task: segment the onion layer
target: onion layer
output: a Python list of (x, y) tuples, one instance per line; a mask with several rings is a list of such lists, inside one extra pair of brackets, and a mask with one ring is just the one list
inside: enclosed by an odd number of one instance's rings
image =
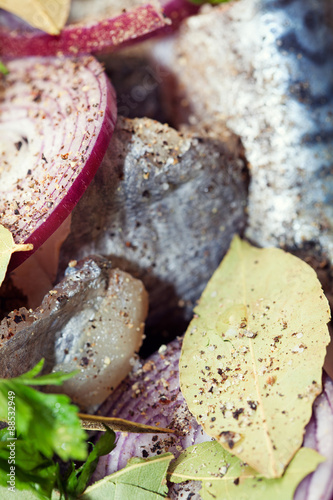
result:
[(302, 481), (295, 492), (294, 500), (332, 500), (333, 496), (333, 436), (332, 432), (333, 426), (333, 381), (326, 375), (323, 382), (323, 392), (317, 399), (314, 404), (312, 417), (306, 428), (303, 445), (308, 447), (313, 448), (326, 458), (326, 461), (320, 464), (316, 470)]
[(181, 343), (181, 339), (176, 339), (167, 346), (163, 346), (145, 362), (132, 371), (100, 409), (99, 413), (109, 416), (119, 417), (145, 424), (176, 429), (178, 434), (165, 434), (161, 435), (147, 434), (118, 434), (117, 445), (110, 455), (105, 456), (100, 459), (95, 474), (94, 480), (97, 480), (124, 467), (129, 459), (134, 456), (145, 457), (157, 455), (166, 452), (172, 452), (176, 458), (184, 448), (211, 439), (204, 432), (189, 411), (185, 401), (179, 388), (178, 367)]
[[(0, 82), (0, 125), (2, 148), (1, 163), (0, 210), (0, 222), (11, 231), (16, 243), (31, 242), (35, 250), (51, 235), (71, 211), (89, 184), (102, 160), (111, 138), (116, 118), (116, 101), (114, 92), (100, 64), (92, 56), (76, 59), (35, 58), (19, 59), (8, 63), (9, 75)], [(22, 253), (12, 260), (12, 269), (28, 256)]]
[(198, 7), (184, 0), (165, 0), (161, 2), (162, 6), (150, 4), (141, 5), (116, 15), (105, 16), (101, 19), (68, 24), (59, 35), (53, 36), (31, 27), (11, 14), (4, 12), (0, 12), (0, 55), (4, 58), (11, 58), (26, 55), (34, 56), (39, 55), (45, 56), (56, 55), (73, 55), (94, 53), (104, 51), (110, 51), (135, 42), (153, 34), (164, 34), (177, 27), (182, 19), (196, 12)]

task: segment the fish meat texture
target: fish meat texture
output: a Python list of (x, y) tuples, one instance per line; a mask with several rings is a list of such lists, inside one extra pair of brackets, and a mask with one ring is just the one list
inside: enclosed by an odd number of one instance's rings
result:
[(233, 234), (242, 232), (246, 222), (247, 182), (239, 144), (231, 136), (215, 138), (196, 133), (181, 134), (172, 128), (149, 119), (127, 119), (120, 117), (106, 155), (94, 179), (72, 213), (71, 232), (61, 249), (61, 260), (64, 264), (73, 259), (78, 260), (92, 254), (102, 255), (111, 260), (112, 264), (142, 280), (149, 294), (150, 308), (147, 325), (161, 332), (169, 327), (173, 334), (183, 333), (186, 324), (183, 318), (190, 319), (194, 304), (228, 248)]
[(119, 269), (112, 269), (108, 261), (99, 257), (90, 257), (78, 263), (74, 262), (68, 267), (65, 278), (45, 296), (40, 306), (34, 310), (23, 307), (8, 314), (0, 323), (0, 377), (5, 378), (18, 376), (33, 368), (42, 357), (45, 359), (44, 372), (58, 371), (69, 372), (79, 369), (79, 373), (57, 388), (57, 392), (64, 392), (83, 409), (92, 409), (102, 402), (131, 370), (132, 364), (143, 340), (144, 321), (148, 311), (148, 295), (142, 283)]
[(155, 50), (155, 58), (166, 65), (173, 76), (174, 85), (164, 91), (176, 102), (178, 121), (198, 124), (203, 120), (212, 124), (222, 121), (241, 138), (249, 164), (251, 180), (249, 194), (247, 237), (260, 246), (278, 246), (290, 248), (314, 248), (333, 260), (333, 55), (333, 3), (329, 0), (241, 0), (221, 7), (203, 9), (201, 15), (190, 18), (173, 42), (166, 58), (162, 44)]

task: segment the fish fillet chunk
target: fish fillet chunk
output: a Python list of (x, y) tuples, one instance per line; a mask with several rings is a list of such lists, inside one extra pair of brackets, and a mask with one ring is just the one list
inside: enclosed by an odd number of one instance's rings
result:
[[(183, 114), (178, 110), (178, 119), (198, 123), (203, 119), (213, 124), (222, 121), (241, 138), (249, 164), (251, 177), (248, 212), (250, 216), (246, 236), (260, 246), (281, 246), (300, 249), (307, 244), (315, 245), (333, 261), (333, 175), (333, 25), (332, 21), (333, 3), (327, 0), (241, 0), (222, 7), (205, 9), (201, 15), (189, 19), (174, 42), (168, 57), (169, 70), (173, 73), (176, 84), (168, 91), (177, 96), (176, 106), (183, 104)], [(160, 58), (161, 46), (156, 51), (155, 57)]]

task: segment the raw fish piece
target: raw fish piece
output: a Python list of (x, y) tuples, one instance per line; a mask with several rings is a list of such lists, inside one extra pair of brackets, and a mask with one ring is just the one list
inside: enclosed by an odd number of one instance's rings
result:
[(33, 367), (43, 356), (46, 360), (45, 371), (71, 371), (79, 368), (80, 373), (63, 384), (61, 390), (71, 396), (74, 402), (84, 409), (100, 404), (130, 371), (133, 360), (142, 343), (144, 322), (148, 307), (148, 297), (142, 283), (123, 271), (112, 269), (110, 263), (104, 259), (91, 257), (68, 268), (65, 278), (47, 294), (39, 307), (36, 310), (21, 308), (10, 313), (0, 323), (0, 377), (12, 377), (20, 375)]
[(165, 329), (171, 325), (181, 331), (184, 327), (183, 319), (190, 317), (194, 301), (199, 298), (201, 292), (229, 246), (233, 234), (242, 232), (246, 219), (247, 183), (241, 147), (231, 136), (219, 139), (191, 133), (181, 134), (166, 125), (147, 119), (120, 119), (106, 156), (92, 183), (72, 214), (71, 233), (62, 248), (62, 260), (80, 259), (92, 253), (107, 256), (116, 265), (142, 280), (149, 294), (150, 306), (149, 325)]
[(212, 122), (221, 121), (241, 137), (250, 166), (251, 180), (249, 198), (249, 222), (246, 235), (260, 246), (276, 246), (301, 247), (311, 243), (325, 252), (332, 263), (333, 255), (333, 178), (332, 173), (333, 151), (333, 3), (329, 0), (242, 0), (217, 8), (206, 8), (203, 13), (188, 20), (173, 45), (176, 56), (169, 52), (169, 68), (175, 80), (169, 90), (173, 97), (178, 94), (174, 109), (182, 109), (177, 118), (196, 123), (203, 120)]

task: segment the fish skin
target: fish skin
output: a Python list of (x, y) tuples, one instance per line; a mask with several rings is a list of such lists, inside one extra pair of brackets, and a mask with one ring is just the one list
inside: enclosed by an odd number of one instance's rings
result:
[[(149, 294), (150, 309), (146, 325), (150, 332), (168, 332), (174, 336), (183, 332), (192, 314), (194, 304), (229, 247), (233, 234), (242, 233), (246, 223), (247, 183), (241, 149), (237, 141), (231, 148), (233, 137), (229, 133), (225, 139), (220, 132), (218, 139), (196, 132), (179, 133), (170, 127), (146, 118), (133, 120), (119, 117), (116, 128), (107, 153), (94, 179), (72, 213), (71, 233), (61, 248), (60, 267), (73, 259), (78, 260), (92, 254), (101, 255), (111, 260), (112, 264), (142, 280)], [(152, 335), (156, 349), (160, 343), (160, 335)], [(149, 350), (154, 345), (149, 341)]]
[(224, 121), (230, 129), (241, 137), (250, 169), (251, 179), (249, 196), (247, 237), (260, 246), (280, 246), (299, 249), (307, 243), (314, 244), (333, 261), (333, 170), (333, 69), (332, 2), (324, 0), (241, 0), (229, 5), (203, 11), (202, 15), (189, 19), (173, 46), (177, 55), (168, 65), (178, 81), (178, 91), (188, 102), (189, 114), (187, 118), (192, 124), (204, 120)]
[[(259, 165), (253, 173), (250, 192), (248, 237), (263, 246), (270, 245), (302, 246), (305, 241), (319, 242), (332, 261), (333, 251), (332, 229), (333, 217), (332, 207), (333, 187), (332, 165), (333, 159), (333, 67), (332, 36), (325, 24), (324, 13), (325, 2), (309, 0), (302, 2), (294, 0), (288, 2), (280, 0), (261, 2), (262, 11), (257, 22), (267, 38), (263, 42), (263, 51), (270, 55), (268, 69), (258, 54), (258, 71), (271, 73), (276, 64), (275, 78), (279, 89), (276, 96), (273, 88), (271, 98), (269, 82), (266, 88), (268, 102), (267, 111), (263, 110), (262, 123), (266, 120), (270, 127), (265, 127), (264, 137), (270, 146), (266, 149), (259, 147), (248, 157), (252, 166)], [(260, 94), (259, 77), (256, 82), (256, 93)], [(260, 216), (264, 199), (264, 217)], [(271, 141), (268, 133), (271, 127), (273, 131)], [(268, 168), (260, 168), (264, 161)], [(275, 114), (279, 120), (275, 124)]]

